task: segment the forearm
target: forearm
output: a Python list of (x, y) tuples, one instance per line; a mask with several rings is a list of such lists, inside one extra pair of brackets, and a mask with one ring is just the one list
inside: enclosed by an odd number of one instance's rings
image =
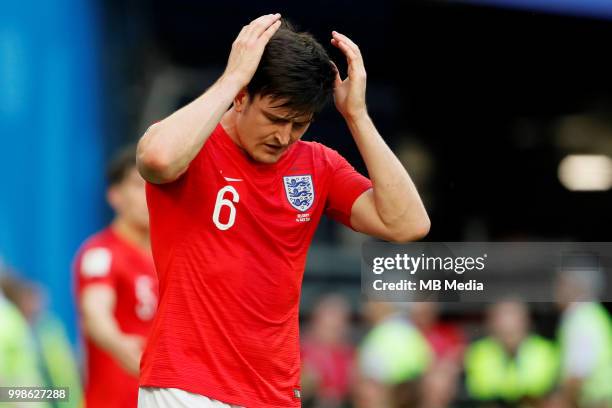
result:
[(111, 316), (101, 313), (92, 313), (91, 315), (85, 316), (83, 324), (86, 335), (99, 347), (114, 355), (120, 347), (120, 343), (123, 335), (115, 319)]
[(357, 117), (346, 119), (347, 124), (365, 163), (372, 183), (376, 210), (381, 220), (390, 230), (429, 229), (429, 218), (416, 188), (407, 171), (396, 156), (387, 145), (377, 130), (370, 117), (366, 113)]
[(139, 169), (144, 178), (151, 182), (158, 183), (170, 182), (179, 177), (188, 167), (190, 163), (196, 156), (223, 115), (229, 107), (241, 88), (240, 82), (229, 76), (221, 76), (204, 94), (158, 123), (150, 127), (140, 140), (138, 146), (137, 160)]

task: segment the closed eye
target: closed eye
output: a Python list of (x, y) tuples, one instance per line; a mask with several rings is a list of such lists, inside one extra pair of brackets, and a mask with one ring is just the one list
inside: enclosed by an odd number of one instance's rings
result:
[(288, 123), (289, 121), (289, 120), (281, 118), (272, 117), (268, 116), (265, 117), (271, 122), (276, 124), (283, 123), (281, 124)]
[[(291, 120), (285, 118), (272, 116), (266, 113), (264, 113), (265, 116), (271, 123), (276, 124), (285, 124), (291, 122)], [(314, 120), (311, 119), (310, 121), (302, 122), (294, 122), (293, 124), (293, 128), (300, 129), (304, 128), (306, 126)]]

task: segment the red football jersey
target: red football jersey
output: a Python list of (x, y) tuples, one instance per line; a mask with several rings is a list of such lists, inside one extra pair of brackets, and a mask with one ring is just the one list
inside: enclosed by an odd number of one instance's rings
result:
[[(78, 252), (74, 263), (77, 299), (79, 305), (82, 292), (90, 284), (104, 284), (112, 288), (116, 294), (116, 301), (114, 316), (122, 332), (133, 335), (148, 336), (157, 306), (158, 286), (153, 260), (150, 253), (122, 239), (109, 227), (89, 238)], [(86, 356), (85, 402), (86, 408), (97, 408), (118, 407), (133, 408), (137, 406), (138, 392), (138, 378), (126, 372), (113, 357), (85, 336), (84, 340)]]
[(337, 152), (318, 143), (298, 141), (274, 164), (256, 163), (233, 142), (222, 126), (218, 125), (184, 174), (172, 183), (158, 185), (147, 183), (147, 198), (150, 217), (152, 248), (160, 285), (160, 305), (141, 364), (141, 386), (178, 388), (227, 403), (248, 407), (300, 407), (300, 371), (298, 310), (302, 278), (308, 249), (320, 218), (325, 213), (349, 226), (351, 209), (355, 199), (372, 186), (371, 182), (357, 172)]

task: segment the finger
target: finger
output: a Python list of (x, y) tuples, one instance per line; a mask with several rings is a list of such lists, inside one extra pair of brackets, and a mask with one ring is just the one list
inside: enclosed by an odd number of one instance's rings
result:
[[(243, 26), (234, 43), (242, 43), (247, 44), (251, 41), (257, 41), (257, 37), (253, 34), (257, 24), (259, 24), (263, 22), (273, 20), (276, 15), (270, 14), (259, 17), (250, 23), (250, 24)], [(249, 39), (253, 38), (253, 40)]]
[(347, 45), (344, 41), (341, 41), (336, 39), (332, 39), (332, 44), (341, 50), (346, 57), (349, 64), (353, 63), (358, 62), (359, 58), (352, 48)]
[(344, 35), (336, 31), (332, 31), (332, 37), (347, 44), (353, 51), (354, 52), (361, 57), (361, 53), (359, 48), (351, 39)]
[(280, 16), (279, 12), (274, 14), (266, 14), (259, 17), (251, 21), (248, 25), (249, 26), (253, 27), (267, 20), (269, 20), (275, 16)]
[(243, 27), (243, 31), (240, 32), (244, 34), (244, 37), (245, 40), (253, 36), (253, 33), (257, 26), (263, 22), (267, 20), (269, 20), (275, 15), (271, 14), (267, 14), (261, 16), (256, 19), (251, 21), (250, 23)]
[(332, 38), (332, 44), (340, 48), (347, 58), (348, 66), (347, 72), (349, 78), (354, 78), (365, 77), (366, 75), (365, 67), (361, 56), (356, 54), (353, 49), (347, 45), (344, 41), (340, 41)]
[(132, 338), (134, 339), (139, 346), (143, 346), (146, 342), (146, 339), (144, 337), (136, 335), (135, 334)]
[(249, 38), (256, 40), (271, 26), (281, 18), (281, 15), (278, 13), (274, 14), (271, 14), (263, 16), (253, 21), (250, 25), (251, 27), (249, 31)]
[(261, 41), (265, 44), (267, 43), (280, 27), (281, 26), (281, 22), (282, 21), (278, 20), (265, 30), (263, 34), (259, 37), (259, 41)]
[(350, 47), (356, 52), (359, 53), (359, 47), (349, 38), (347, 36), (336, 31), (332, 31), (332, 36), (338, 40), (345, 42)]
[(342, 80), (340, 76), (339, 70), (337, 66), (334, 62), (330, 60), (330, 61), (334, 68), (336, 73), (334, 81), (334, 88), (335, 88), (339, 87), (342, 83)]
[(237, 36), (235, 40), (235, 42), (241, 40), (246, 37), (248, 28), (249, 30), (249, 25), (244, 25), (241, 30)]

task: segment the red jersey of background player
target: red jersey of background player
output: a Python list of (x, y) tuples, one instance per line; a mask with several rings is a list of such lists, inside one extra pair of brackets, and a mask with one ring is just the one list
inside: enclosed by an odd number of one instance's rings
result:
[(141, 363), (141, 386), (178, 388), (227, 403), (250, 407), (300, 407), (300, 369), (298, 311), (301, 284), (308, 248), (323, 212), (349, 226), (352, 205), (358, 196), (371, 187), (371, 182), (357, 172), (335, 151), (317, 143), (298, 141), (274, 164), (264, 164), (253, 161), (231, 139), (219, 123), (184, 175), (172, 183), (158, 185), (147, 183), (147, 198), (150, 219), (151, 243), (160, 285), (160, 305)]
[[(116, 292), (116, 301), (114, 315), (121, 331), (126, 334), (148, 336), (157, 305), (157, 280), (151, 254), (119, 237), (110, 226), (89, 238), (79, 251), (74, 263), (77, 294), (78, 299), (87, 286), (93, 284), (102, 284), (110, 286)], [(85, 338), (86, 363), (85, 394), (86, 408), (128, 407), (133, 408), (137, 405), (138, 393), (138, 378), (126, 372), (111, 355), (99, 347), (90, 338)]]

